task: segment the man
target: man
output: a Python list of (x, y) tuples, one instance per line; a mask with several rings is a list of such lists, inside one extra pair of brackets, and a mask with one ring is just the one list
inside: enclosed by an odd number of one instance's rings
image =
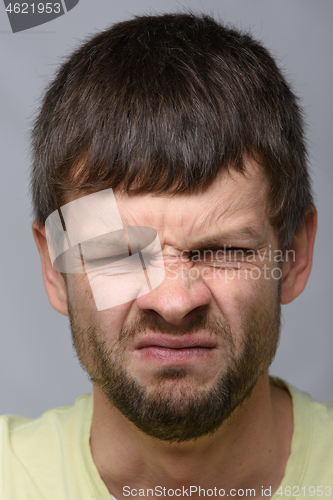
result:
[(32, 187), (35, 212), (34, 235), (41, 258), (45, 288), (53, 308), (70, 318), (73, 341), (81, 363), (93, 380), (93, 396), (79, 397), (74, 406), (52, 410), (34, 422), (15, 417), (1, 419), (3, 448), (3, 499), (95, 499), (145, 497), (239, 497), (330, 496), (332, 484), (332, 406), (316, 403), (286, 383), (268, 378), (268, 369), (276, 350), (280, 328), (280, 304), (290, 303), (303, 291), (310, 273), (317, 218), (307, 170), (301, 111), (296, 99), (267, 50), (249, 36), (224, 27), (205, 15), (176, 14), (136, 18), (116, 25), (85, 43), (63, 64), (46, 94), (32, 134), (33, 166)]

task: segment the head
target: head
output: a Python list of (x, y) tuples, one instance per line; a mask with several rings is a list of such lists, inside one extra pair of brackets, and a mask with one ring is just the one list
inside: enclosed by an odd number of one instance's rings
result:
[[(42, 259), (45, 285), (52, 305), (61, 312), (70, 316), (73, 338), (81, 362), (95, 383), (118, 409), (142, 431), (163, 440), (186, 440), (215, 431), (248, 396), (259, 378), (268, 368), (277, 347), (280, 322), (280, 302), (291, 302), (303, 289), (310, 271), (316, 223), (307, 165), (301, 112), (296, 98), (268, 51), (249, 35), (223, 26), (208, 17), (189, 14), (170, 14), (137, 18), (116, 25), (89, 40), (64, 63), (46, 93), (32, 133), (33, 168), (32, 187), (35, 215), (34, 232)], [(112, 188), (124, 227), (151, 227), (158, 233), (164, 259), (165, 277), (160, 285), (135, 299), (102, 311), (96, 310), (88, 273), (62, 275), (50, 265), (43, 226), (50, 214), (73, 199)], [(217, 262), (217, 250), (224, 250), (223, 262)], [(292, 259), (279, 258), (289, 250), (293, 250)], [(236, 256), (235, 248), (243, 250)]]

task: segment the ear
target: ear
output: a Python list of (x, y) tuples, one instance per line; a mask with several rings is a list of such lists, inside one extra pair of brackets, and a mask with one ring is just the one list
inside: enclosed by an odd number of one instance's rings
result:
[(313, 206), (310, 211), (306, 214), (305, 223), (296, 235), (291, 246), (285, 253), (285, 258), (282, 269), (283, 272), (282, 276), (281, 303), (285, 305), (289, 303), (302, 293), (305, 287), (309, 277), (312, 265), (314, 244), (317, 227), (317, 209)]
[(67, 293), (64, 279), (60, 272), (56, 271), (52, 266), (49, 254), (44, 225), (40, 225), (34, 220), (32, 227), (34, 237), (39, 253), (41, 260), (44, 285), (51, 305), (57, 311), (66, 316), (69, 316), (67, 304)]

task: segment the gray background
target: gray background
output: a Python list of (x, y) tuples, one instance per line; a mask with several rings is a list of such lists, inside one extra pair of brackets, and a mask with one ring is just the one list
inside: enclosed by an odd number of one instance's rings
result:
[(178, 2), (174, 0), (80, 0), (79, 4), (67, 14), (49, 23), (24, 32), (12, 34), (2, 1), (0, 5), (0, 153), (1, 157), (0, 196), (1, 229), (0, 288), (1, 321), (0, 368), (0, 413), (14, 413), (34, 417), (49, 408), (72, 403), (79, 394), (89, 392), (91, 388), (72, 351), (68, 320), (54, 311), (49, 304), (43, 286), (39, 260), (31, 234), (31, 212), (28, 191), (28, 173), (29, 165), (27, 132), (41, 92), (56, 70), (62, 57), (72, 51), (85, 37), (118, 21), (130, 18), (133, 14), (158, 13), (190, 8), (207, 13), (242, 28), (250, 28), (255, 36), (263, 41), (276, 57), (300, 98), (307, 114), (310, 160), (319, 215), (319, 226), (312, 274), (305, 292), (293, 303), (283, 307), (283, 328), (279, 351), (270, 373), (282, 377), (320, 400), (333, 400), (332, 283), (333, 232), (332, 227), (332, 172), (331, 161), (333, 102), (332, 96), (333, 0), (215, 0)]

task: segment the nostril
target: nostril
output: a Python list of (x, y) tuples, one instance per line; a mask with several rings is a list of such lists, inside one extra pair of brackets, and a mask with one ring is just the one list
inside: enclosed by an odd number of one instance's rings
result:
[(200, 313), (205, 309), (207, 308), (207, 305), (201, 305), (196, 307), (187, 313), (185, 317), (187, 318), (191, 316), (196, 315), (199, 313)]

